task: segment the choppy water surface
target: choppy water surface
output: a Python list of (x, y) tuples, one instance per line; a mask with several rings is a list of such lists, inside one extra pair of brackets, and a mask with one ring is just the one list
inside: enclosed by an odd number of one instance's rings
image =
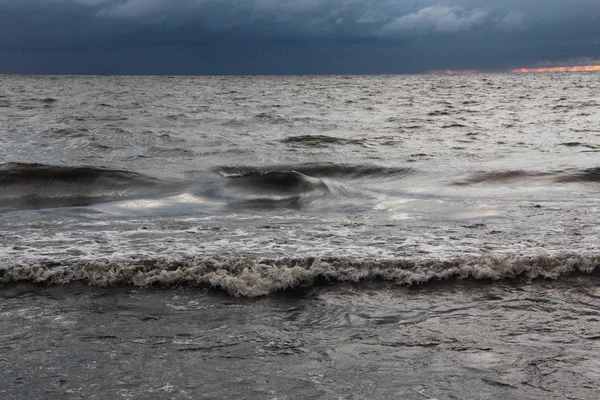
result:
[[(43, 265), (36, 273), (44, 280), (93, 279), (79, 272), (88, 267), (98, 271), (97, 260), (116, 273), (131, 268), (179, 269), (184, 279), (223, 285), (205, 274), (205, 262), (223, 264), (222, 275), (239, 279), (241, 286), (226, 288), (234, 294), (258, 295), (298, 284), (317, 275), (308, 271), (283, 282), (268, 274), (274, 265), (310, 270), (320, 260), (348, 265), (357, 277), (368, 277), (363, 260), (436, 264), (448, 260), (480, 265), (484, 277), (513, 275), (512, 264), (526, 264), (529, 257), (558, 257), (548, 272), (530, 268), (532, 276), (555, 274), (564, 259), (573, 260), (571, 268), (589, 271), (597, 265), (598, 214), (600, 131), (598, 74), (338, 77), (227, 77), (185, 78), (95, 77), (3, 77), (1, 118), (5, 121), (0, 152), (3, 280), (18, 279), (30, 265)], [(416, 282), (437, 277), (435, 272), (416, 275)], [(240, 264), (251, 267), (245, 282)], [(132, 279), (104, 276), (106, 280), (128, 281)], [(285, 263), (270, 261), (282, 258), (296, 260)], [(256, 290), (255, 280), (266, 281)]]
[[(343, 335), (318, 351), (297, 345), (283, 346), (335, 370), (333, 360), (365, 354), (367, 367), (387, 378), (380, 349), (398, 335), (442, 352), (447, 346), (470, 349), (453, 361), (488, 370), (506, 361), (493, 351), (514, 347), (504, 339), (482, 345), (484, 337), (472, 338), (470, 344), (447, 339), (441, 325), (425, 335), (422, 324), (446, 323), (444, 310), (425, 310), (437, 295), (449, 303), (476, 302), (472, 309), (453, 315), (461, 326), (492, 306), (502, 321), (480, 320), (481, 328), (513, 331), (538, 299), (561, 298), (585, 333), (556, 328), (556, 336), (538, 339), (556, 351), (556, 339), (592, 344), (600, 310), (595, 289), (600, 258), (600, 75), (592, 73), (437, 76), (272, 77), (66, 77), (0, 76), (0, 282), (84, 283), (62, 293), (58, 304), (34, 294), (35, 301), (20, 295), (0, 309), (7, 321), (37, 315), (29, 301), (50, 305), (60, 319), (65, 305), (104, 293), (135, 308), (130, 286), (189, 284), (185, 297), (201, 296), (203, 307), (227, 308), (217, 294), (197, 288), (218, 288), (233, 296), (272, 296), (258, 301), (236, 300), (251, 316), (277, 320), (277, 333), (292, 319), (300, 332), (320, 341), (310, 326), (326, 329), (344, 321)], [(488, 394), (535, 399), (537, 386), (567, 392), (520, 377), (485, 377), (482, 386), (505, 390)], [(587, 371), (574, 398), (592, 398), (585, 387), (600, 382), (598, 364), (578, 359), (556, 359), (575, 368), (557, 378), (567, 388), (569, 376)], [(276, 292), (331, 281), (353, 281), (352, 290), (329, 288), (312, 298), (281, 299)], [(507, 285), (517, 294), (521, 284), (500, 279), (516, 277), (527, 283), (528, 299), (516, 295), (496, 309), (494, 293)], [(435, 393), (422, 384), (402, 393), (411, 398), (450, 398), (451, 386)], [(140, 291), (158, 311), (178, 290), (173, 289)], [(431, 376), (465, 376), (438, 358), (417, 371), (441, 369)], [(400, 285), (418, 284), (451, 278), (450, 283), (421, 290), (416, 301)], [(245, 335), (244, 323), (218, 314), (230, 335)], [(353, 396), (335, 388), (336, 376), (312, 395)], [(1, 340), (13, 350), (18, 329), (4, 325)], [(14, 284), (3, 289), (27, 293), (39, 290)], [(120, 393), (130, 397), (156, 389), (144, 387)], [(92, 289), (89, 285), (129, 285), (119, 289)], [(64, 346), (91, 342), (74, 335)], [(547, 288), (535, 278), (561, 279)], [(354, 325), (363, 318), (370, 323), (366, 332)], [(537, 347), (519, 340), (524, 352)], [(405, 317), (418, 328), (406, 331)], [(323, 382), (327, 368), (311, 382)], [(539, 363), (523, 369), (525, 375), (538, 368)], [(277, 389), (275, 397), (296, 392)], [(376, 393), (387, 397), (394, 392), (383, 389)], [(299, 317), (294, 307), (309, 309)], [(323, 316), (314, 308), (329, 307)], [(263, 398), (261, 390), (248, 397)], [(392, 286), (372, 283), (389, 280)], [(554, 325), (542, 316), (539, 323)], [(471, 280), (461, 285), (454, 278)], [(74, 313), (80, 319), (85, 307)]]

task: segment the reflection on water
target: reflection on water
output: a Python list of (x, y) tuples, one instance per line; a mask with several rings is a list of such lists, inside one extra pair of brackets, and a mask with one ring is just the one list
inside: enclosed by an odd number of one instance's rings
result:
[(259, 300), (242, 299), (195, 289), (145, 289), (15, 285), (3, 288), (3, 330), (6, 335), (4, 356), (11, 358), (10, 371), (0, 362), (0, 371), (5, 368), (4, 398), (45, 397), (50, 387), (56, 396), (72, 394), (73, 389), (82, 396), (171, 397), (237, 397), (352, 398), (365, 396), (372, 399), (407, 398), (503, 398), (538, 399), (549, 395), (592, 400), (597, 398), (597, 384), (600, 373), (597, 321), (600, 305), (597, 275), (532, 284), (507, 283), (443, 283), (422, 287), (402, 288), (391, 284), (327, 285), (284, 293)]

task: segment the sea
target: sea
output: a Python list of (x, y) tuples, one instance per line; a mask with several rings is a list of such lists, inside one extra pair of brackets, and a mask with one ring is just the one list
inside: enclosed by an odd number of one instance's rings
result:
[(182, 77), (0, 75), (0, 374), (1, 399), (189, 399), (212, 398), (279, 399), (597, 399), (600, 394), (600, 73), (594, 72), (435, 75)]

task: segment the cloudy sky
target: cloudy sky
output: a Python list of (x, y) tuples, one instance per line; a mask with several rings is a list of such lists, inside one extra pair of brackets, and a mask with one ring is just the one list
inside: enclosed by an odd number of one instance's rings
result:
[(0, 73), (167, 74), (293, 74), (416, 73), (437, 70), (502, 70), (525, 67), (600, 64), (600, 0), (224, 0), (0, 0)]

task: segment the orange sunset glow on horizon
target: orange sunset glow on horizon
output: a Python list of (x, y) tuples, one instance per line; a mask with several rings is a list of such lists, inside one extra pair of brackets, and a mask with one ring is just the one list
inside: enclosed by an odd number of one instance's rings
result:
[[(521, 68), (508, 70), (508, 72), (521, 73), (540, 73), (563, 72), (587, 72), (600, 71), (600, 65), (588, 65), (584, 66), (571, 66), (549, 67)], [(447, 69), (445, 70), (434, 70), (428, 71), (428, 73), (435, 74), (449, 75), (466, 74), (493, 72), (507, 72), (505, 71), (496, 71), (474, 70), (473, 69), (467, 70), (455, 70)]]
[(511, 72), (527, 73), (536, 72), (579, 72), (596, 71), (600, 71), (600, 65), (590, 65), (586, 66), (574, 66), (552, 67), (528, 68), (513, 69)]

